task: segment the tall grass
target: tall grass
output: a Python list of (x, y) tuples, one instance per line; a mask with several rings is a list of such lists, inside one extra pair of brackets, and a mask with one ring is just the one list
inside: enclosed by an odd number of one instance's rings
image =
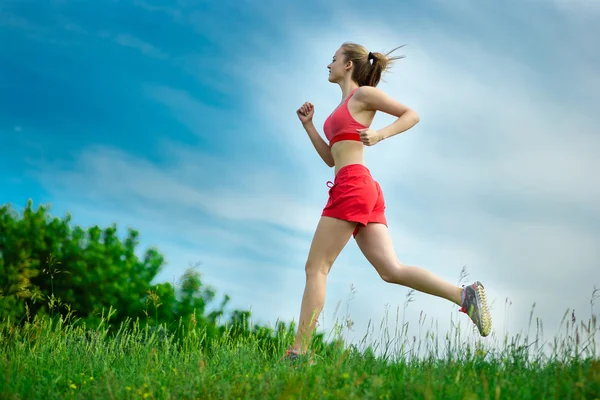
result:
[[(591, 302), (591, 317), (585, 321), (578, 321), (571, 309), (564, 313), (560, 333), (550, 340), (544, 339), (542, 321), (533, 318), (535, 306), (531, 310), (528, 332), (510, 337), (492, 337), (485, 340), (462, 336), (459, 324), (452, 325), (450, 331), (440, 333), (434, 320), (426, 330), (426, 316), (420, 315), (418, 337), (407, 335), (409, 323), (398, 310), (393, 330), (382, 323), (380, 340), (368, 340), (369, 333), (356, 345), (344, 345), (342, 332), (353, 324), (349, 316), (339, 319), (330, 332), (329, 341), (338, 344), (316, 355), (317, 365), (290, 365), (278, 360), (293, 339), (293, 331), (283, 332), (274, 348), (266, 348), (260, 337), (252, 333), (241, 337), (228, 330), (217, 340), (208, 343), (201, 329), (193, 329), (178, 337), (164, 328), (136, 321), (127, 328), (123, 325), (109, 337), (110, 309), (97, 328), (71, 324), (73, 314), (53, 318), (35, 317), (20, 326), (9, 320), (0, 321), (0, 391), (2, 398), (15, 399), (37, 398), (134, 399), (266, 399), (270, 398), (377, 399), (411, 398), (426, 399), (589, 399), (600, 398), (600, 366), (597, 342), (600, 332), (594, 308), (599, 292), (594, 290)], [(413, 299), (409, 291), (403, 311)]]

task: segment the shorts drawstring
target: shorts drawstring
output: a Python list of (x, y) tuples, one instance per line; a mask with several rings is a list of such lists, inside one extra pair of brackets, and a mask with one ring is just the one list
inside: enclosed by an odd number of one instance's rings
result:
[(328, 195), (331, 195), (333, 188), (335, 185), (335, 183), (331, 181), (327, 181), (326, 185), (328, 186), (326, 187), (329, 187), (328, 193), (330, 194)]

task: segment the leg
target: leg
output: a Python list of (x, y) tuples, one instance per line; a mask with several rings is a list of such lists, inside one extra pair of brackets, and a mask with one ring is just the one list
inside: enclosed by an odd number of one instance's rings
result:
[(398, 284), (412, 288), (419, 291), (441, 297), (453, 302), (460, 306), (461, 302), (462, 289), (440, 278), (428, 271), (417, 267), (403, 265), (397, 258), (388, 229), (384, 224), (378, 223), (370, 223), (365, 227), (361, 228), (355, 238), (360, 249), (367, 259), (374, 267), (384, 281)]
[(321, 217), (312, 242), (305, 268), (306, 274), (306, 283), (301, 308), (299, 325), (293, 349), (300, 353), (305, 352), (308, 348), (313, 330), (316, 326), (316, 322), (324, 305), (326, 290), (326, 284), (327, 276), (335, 260), (350, 238), (357, 223), (328, 217)]

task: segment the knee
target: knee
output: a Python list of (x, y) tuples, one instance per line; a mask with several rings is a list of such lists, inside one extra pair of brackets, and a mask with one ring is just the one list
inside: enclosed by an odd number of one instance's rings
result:
[(307, 276), (311, 276), (328, 275), (332, 265), (332, 263), (325, 261), (320, 261), (308, 260), (305, 265), (305, 271)]
[(386, 269), (380, 272), (381, 279), (387, 283), (391, 283), (398, 284), (402, 285), (406, 283), (406, 277), (403, 269), (401, 265), (399, 265)]
[(383, 281), (387, 283), (399, 283), (397, 278), (394, 274), (389, 272), (384, 272), (386, 273), (380, 273), (380, 276)]

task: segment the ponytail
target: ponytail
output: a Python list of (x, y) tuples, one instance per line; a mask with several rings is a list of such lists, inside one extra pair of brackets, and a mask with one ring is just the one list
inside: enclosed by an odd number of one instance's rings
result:
[(363, 46), (356, 44), (347, 42), (342, 45), (346, 61), (350, 60), (354, 62), (355, 67), (353, 71), (353, 80), (357, 82), (359, 86), (371, 86), (376, 87), (381, 79), (382, 75), (388, 70), (393, 62), (398, 59), (404, 58), (404, 56), (389, 57), (389, 55), (394, 51), (404, 46), (398, 47), (385, 54), (377, 52), (368, 52)]

